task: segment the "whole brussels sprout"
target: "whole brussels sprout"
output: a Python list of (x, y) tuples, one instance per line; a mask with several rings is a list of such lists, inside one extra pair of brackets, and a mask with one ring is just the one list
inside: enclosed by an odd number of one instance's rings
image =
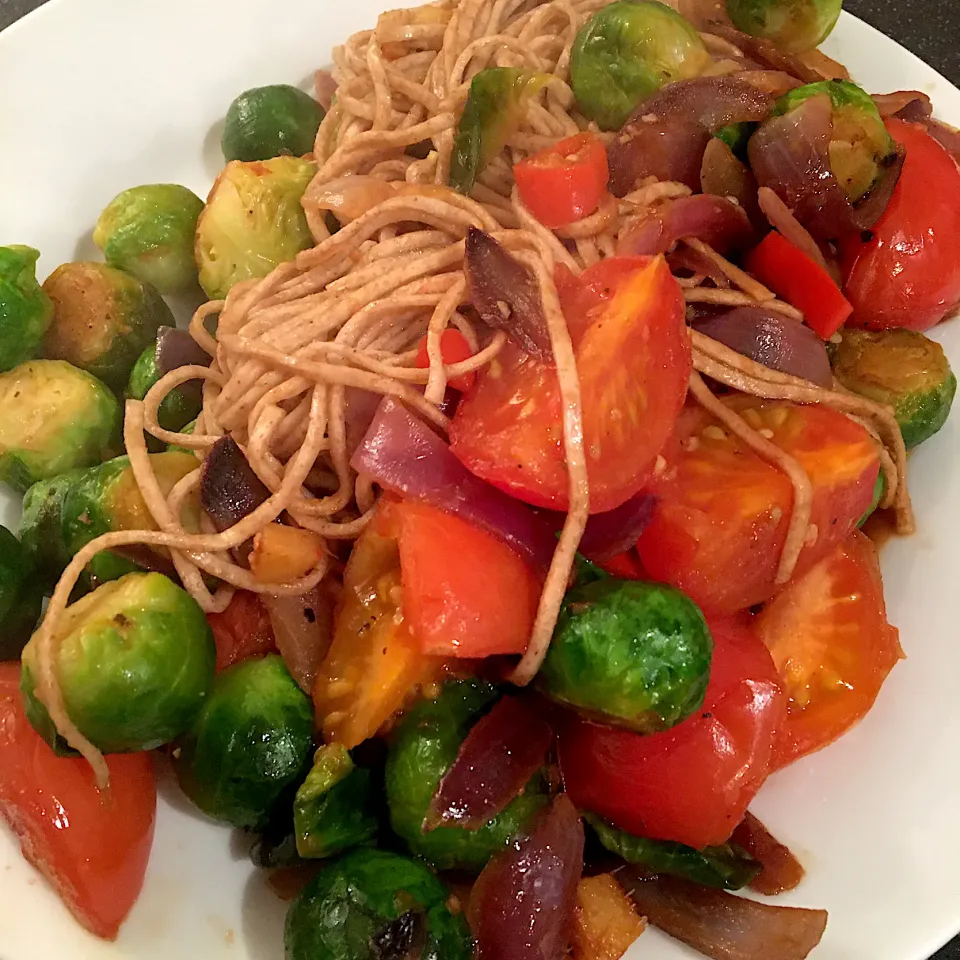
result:
[(190, 729), (179, 742), (179, 751), (175, 755), (175, 768), (183, 791), (205, 814), (239, 828), (257, 829), (267, 823), (272, 809), (285, 792), (303, 776), (313, 743), (313, 711), (311, 702), (291, 677), (280, 656), (271, 654), (263, 658), (241, 662), (217, 674), (210, 696)]
[(376, 837), (378, 822), (374, 812), (370, 769), (355, 766), (346, 748), (340, 743), (330, 743), (318, 749), (310, 772), (296, 793), (293, 812), (297, 851), (303, 858), (328, 858), (352, 847), (366, 843)]
[(36, 573), (47, 584), (54, 583), (69, 563), (71, 555), (65, 544), (62, 523), (64, 501), (70, 488), (84, 474), (84, 470), (75, 470), (32, 484), (24, 496), (19, 535), (20, 541), (29, 554)]
[(53, 305), (36, 280), (35, 268), (40, 252), (27, 246), (13, 245), (0, 248), (0, 372), (9, 370), (39, 355), (44, 335), (53, 316)]
[[(202, 394), (196, 387), (196, 381), (191, 381), (170, 391), (161, 403), (158, 413), (158, 422), (163, 429), (173, 432), (179, 432), (187, 424), (196, 419), (202, 409)], [(132, 369), (126, 391), (127, 398), (143, 400), (149, 391), (161, 378), (156, 359), (156, 344), (151, 344), (143, 352)]]
[(444, 884), (420, 863), (396, 854), (373, 849), (359, 849), (327, 865), (305, 888), (289, 909), (285, 926), (285, 960), (402, 960), (413, 955), (425, 960), (469, 960), (473, 955), (472, 938), (462, 914), (453, 914), (448, 906), (450, 894)]
[[(149, 750), (171, 741), (191, 725), (206, 700), (214, 676), (215, 650), (211, 629), (201, 608), (187, 592), (158, 573), (135, 573), (104, 585), (67, 608), (60, 630), (62, 641), (58, 649), (56, 667), (67, 712), (80, 731), (103, 753)], [(33, 639), (23, 650), (21, 685), (27, 716), (34, 728), (54, 747), (58, 742), (56, 731), (44, 705), (34, 695), (37, 666)]]
[(19, 659), (22, 650), (36, 626), (39, 619), (43, 596), (43, 589), (37, 578), (33, 560), (28, 549), (5, 527), (0, 526), (0, 661)]
[(42, 288), (54, 302), (54, 317), (44, 339), (44, 356), (50, 359), (65, 360), (97, 377), (119, 393), (126, 386), (132, 367), (146, 346), (155, 339), (160, 326), (176, 324), (172, 314), (155, 287), (107, 264), (76, 262), (62, 265), (47, 278)]
[(107, 457), (119, 442), (121, 410), (117, 399), (105, 385), (89, 374), (65, 362), (52, 360), (34, 360), (0, 375), (0, 461), (0, 479), (23, 492), (33, 483), (79, 468), (92, 466)]
[(423, 826), (430, 802), (440, 780), (452, 764), (470, 728), (497, 697), (497, 690), (489, 684), (476, 680), (446, 682), (438, 697), (421, 701), (406, 714), (396, 730), (389, 750), (386, 769), (386, 792), (393, 831), (406, 841), (411, 851), (441, 869), (457, 869), (478, 872), (491, 856), (522, 831), (548, 799), (543, 781), (539, 774), (533, 777), (523, 792), (500, 813), (482, 827), (472, 830), (457, 826), (441, 826), (424, 833)]
[(698, 76), (710, 62), (710, 57), (696, 29), (674, 10), (655, 0), (617, 0), (592, 15), (577, 33), (571, 53), (570, 82), (580, 110), (604, 130), (617, 130), (623, 125), (639, 102), (670, 82)]
[[(66, 489), (61, 510), (60, 533), (66, 555), (72, 557), (89, 542), (105, 533), (122, 530), (156, 530), (157, 526), (144, 500), (127, 456), (122, 456), (80, 474)], [(151, 464), (162, 492), (167, 496), (178, 481), (199, 467), (195, 456), (176, 451), (150, 455)], [(102, 583), (141, 569), (136, 563), (109, 551), (103, 551), (92, 558), (87, 568), (92, 583)], [(195, 511), (193, 527), (199, 529), (199, 514)]]
[(316, 171), (316, 164), (296, 157), (278, 157), (269, 160), (246, 163), (234, 161), (227, 165), (214, 184), (198, 222), (195, 249), (201, 287), (211, 299), (223, 299), (236, 282), (267, 276), (279, 263), (291, 261), (301, 251), (311, 246), (313, 241), (300, 200)]
[(841, 12), (842, 0), (727, 0), (726, 5), (729, 16), (738, 29), (753, 36), (768, 38), (788, 53), (799, 54), (813, 49), (823, 42), (833, 29)]
[(948, 417), (957, 388), (957, 381), (941, 346), (921, 333), (904, 329), (876, 331), (846, 329), (840, 332), (842, 338), (831, 353), (834, 375), (845, 388), (867, 398), (893, 407), (906, 447), (912, 448), (937, 433)]
[(130, 188), (117, 195), (102, 211), (93, 233), (93, 241), (102, 250), (107, 263), (151, 285), (164, 294), (180, 293), (189, 289), (197, 283), (197, 271), (193, 251), (197, 220), (203, 208), (203, 201), (187, 188), (174, 184), (154, 184)]
[(290, 85), (280, 84), (253, 88), (242, 93), (231, 103), (226, 115), (224, 130), (221, 139), (221, 146), (225, 160), (256, 161), (286, 155), (302, 156), (313, 152), (316, 135), (325, 113), (321, 105), (306, 93)]
[(690, 599), (676, 589), (660, 584), (609, 578), (574, 589), (567, 594), (546, 659), (537, 677), (538, 687), (552, 699), (573, 706), (604, 722), (650, 733), (672, 727), (701, 706), (709, 677), (713, 642), (702, 613)]

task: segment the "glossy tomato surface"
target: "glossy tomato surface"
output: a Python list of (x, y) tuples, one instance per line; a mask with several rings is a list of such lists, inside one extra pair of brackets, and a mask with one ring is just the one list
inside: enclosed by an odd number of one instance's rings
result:
[(252, 657), (264, 656), (276, 650), (274, 633), (270, 617), (261, 599), (250, 591), (238, 590), (226, 609), (219, 613), (206, 614), (213, 634), (216, 648), (216, 668), (218, 672), (233, 664)]

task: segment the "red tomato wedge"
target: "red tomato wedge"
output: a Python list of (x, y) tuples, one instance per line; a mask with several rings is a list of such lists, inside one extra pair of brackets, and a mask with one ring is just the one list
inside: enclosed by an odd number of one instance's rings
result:
[[(649, 489), (659, 499), (654, 515), (636, 545), (642, 562), (653, 578), (679, 587), (706, 611), (725, 615), (769, 599), (776, 592), (775, 578), (793, 504), (793, 487), (786, 474), (760, 457), (728, 433), (700, 408), (690, 405), (683, 411), (670, 445), (664, 450), (665, 466)], [(809, 540), (800, 555), (797, 572), (807, 570), (850, 534), (869, 505), (879, 468), (878, 447), (863, 427), (827, 407), (741, 397), (726, 400), (755, 428), (767, 431), (771, 442), (800, 461), (814, 486)]]
[[(448, 328), (442, 332), (440, 340), (440, 351), (445, 365), (449, 365), (469, 359), (474, 353), (463, 334), (455, 328)], [(471, 372), (448, 380), (448, 386), (460, 392), (466, 392), (472, 388), (476, 378), (476, 374)], [(420, 343), (415, 363), (416, 368), (428, 369), (430, 365), (425, 335)]]
[(715, 643), (711, 675), (702, 709), (668, 731), (645, 736), (629, 731), (600, 725), (569, 714), (559, 730), (558, 750), (565, 788), (577, 807), (590, 810), (635, 835), (680, 842), (699, 848), (727, 841), (769, 772), (776, 736), (784, 717), (784, 699), (775, 666), (760, 640), (749, 630), (729, 619), (710, 623)]
[[(644, 487), (683, 404), (692, 363), (682, 293), (663, 258), (611, 258), (560, 284), (562, 302), (574, 342), (582, 396), (584, 437), (589, 478), (591, 512), (603, 512), (617, 507)], [(563, 510), (568, 506), (568, 478), (563, 448), (559, 389), (554, 367), (508, 345), (480, 376), (474, 389), (462, 400), (450, 429), (451, 450), (473, 473), (528, 503)]]
[(784, 300), (803, 312), (806, 324), (825, 340), (829, 339), (844, 323), (853, 311), (853, 307), (827, 272), (814, 260), (775, 231), (771, 231), (746, 257), (745, 265), (747, 270)]
[(224, 612), (207, 614), (207, 619), (213, 633), (216, 649), (216, 671), (220, 670), (246, 659), (265, 656), (277, 650), (272, 624), (266, 608), (260, 598), (250, 591), (238, 590)]
[(403, 615), (425, 654), (473, 658), (502, 654), (521, 654), (526, 649), (536, 613), (541, 584), (531, 567), (503, 541), (455, 516), (417, 501), (391, 501), (383, 512), (383, 522), (398, 538), (401, 571)]
[(582, 133), (561, 141), (527, 158), (514, 166), (514, 175), (521, 200), (537, 220), (551, 229), (557, 229), (594, 213), (606, 192), (609, 175), (606, 148), (598, 137), (590, 133)]
[(878, 557), (872, 541), (857, 531), (804, 575), (791, 581), (763, 610), (756, 619), (757, 632), (770, 651), (783, 680), (788, 699), (787, 719), (778, 742), (776, 764), (781, 767), (834, 741), (870, 711), (889, 672), (903, 655), (897, 629), (887, 622)]
[(49, 881), (78, 921), (96, 936), (113, 941), (140, 892), (153, 839), (156, 804), (156, 790), (151, 756), (144, 753), (107, 756), (111, 784), (108, 792), (99, 793), (91, 769), (84, 759), (58, 757), (34, 731), (24, 715), (19, 687), (20, 668), (18, 663), (1, 663), (0, 668), (0, 813), (19, 839), (24, 857)]
[(891, 118), (885, 122), (892, 136), (906, 147), (906, 156), (897, 186), (884, 213), (872, 230), (842, 239), (840, 246), (845, 283), (843, 289), (855, 308), (851, 324), (877, 329), (900, 327), (924, 331), (943, 319), (960, 301), (960, 168), (948, 152), (920, 126)]

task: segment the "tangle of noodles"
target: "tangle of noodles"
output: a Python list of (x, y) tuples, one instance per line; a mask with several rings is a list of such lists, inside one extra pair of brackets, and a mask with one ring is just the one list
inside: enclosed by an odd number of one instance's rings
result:
[[(72, 589), (89, 559), (100, 550), (136, 544), (168, 549), (179, 577), (206, 612), (224, 610), (235, 589), (297, 596), (319, 583), (330, 567), (327, 558), (296, 583), (261, 583), (229, 552), (282, 515), (329, 540), (352, 540), (361, 534), (377, 500), (369, 481), (355, 476), (349, 466), (348, 421), (351, 392), (359, 390), (398, 398), (443, 432), (449, 423), (439, 408), (448, 378), (484, 368), (501, 349), (506, 337), (475, 328), (464, 271), (464, 237), (471, 226), (487, 231), (530, 270), (540, 289), (562, 402), (563, 443), (569, 475), (569, 511), (546, 578), (529, 647), (511, 679), (522, 685), (533, 679), (546, 652), (590, 510), (578, 373), (552, 274), (559, 263), (576, 273), (616, 252), (618, 239), (637, 219), (691, 190), (684, 184), (647, 180), (621, 200), (607, 199), (596, 213), (557, 232), (540, 225), (522, 204), (513, 186), (512, 163), (590, 126), (577, 109), (569, 81), (569, 61), (576, 31), (606, 0), (444, 0), (430, 5), (382, 14), (375, 28), (357, 33), (334, 51), (335, 102), (319, 128), (314, 149), (318, 170), (302, 201), (316, 245), (265, 277), (233, 286), (226, 300), (204, 304), (189, 324), (195, 340), (212, 356), (212, 366), (179, 368), (163, 377), (141, 402), (126, 403), (125, 440), (133, 471), (156, 530), (109, 533), (82, 549), (63, 573), (37, 635), (37, 691), (61, 735), (93, 765), (101, 784), (108, 778), (103, 757), (69, 719), (56, 673), (58, 629)], [(786, 581), (809, 534), (811, 487), (803, 468), (718, 400), (699, 374), (744, 393), (805, 403), (825, 403), (861, 422), (883, 443), (888, 505), (896, 506), (901, 531), (912, 526), (902, 439), (890, 410), (840, 391), (828, 391), (760, 365), (694, 332), (691, 395), (738, 437), (789, 476), (796, 496), (776, 580)], [(469, 198), (447, 188), (456, 125), (474, 75), (493, 66), (522, 67), (550, 75), (501, 153), (483, 169)], [(197, 496), (202, 458), (224, 434), (236, 440), (271, 496), (228, 531), (215, 532), (207, 520), (193, 531), (185, 525), (183, 505)], [(802, 315), (704, 243), (685, 241), (718, 269), (716, 282), (699, 275), (679, 278), (688, 304), (757, 305), (802, 321)], [(203, 380), (203, 409), (192, 435), (172, 433), (158, 426), (158, 406), (171, 389), (194, 377)], [(164, 496), (148, 458), (145, 433), (196, 452), (198, 468)], [(450, 325), (459, 329), (474, 352), (469, 359), (444, 367), (439, 336)], [(713, 38), (717, 74), (737, 69), (719, 38)], [(429, 369), (414, 367), (418, 344), (426, 335)], [(334, 210), (343, 227), (331, 235), (325, 217)], [(784, 213), (768, 201), (764, 206), (783, 221)], [(206, 327), (217, 316), (216, 336)], [(211, 592), (209, 576), (221, 585)]]

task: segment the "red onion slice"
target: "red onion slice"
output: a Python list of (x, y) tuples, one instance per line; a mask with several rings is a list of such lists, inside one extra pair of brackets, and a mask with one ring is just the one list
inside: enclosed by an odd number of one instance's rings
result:
[(926, 123), (926, 128), (929, 135), (935, 139), (953, 156), (954, 160), (960, 163), (960, 131), (938, 120), (930, 118)]
[(777, 840), (758, 819), (748, 812), (734, 831), (730, 841), (743, 849), (762, 865), (761, 871), (749, 884), (750, 888), (764, 895), (774, 895), (794, 889), (801, 882), (805, 873), (804, 868), (788, 848)]
[(551, 524), (528, 507), (472, 474), (452, 453), (448, 445), (433, 431), (395, 399), (384, 398), (367, 434), (351, 460), (353, 468), (368, 475), (382, 487), (393, 492), (419, 499), (457, 516), (501, 538), (538, 570), (548, 569), (557, 542)]
[(215, 443), (203, 463), (200, 485), (200, 503), (218, 531), (224, 531), (232, 527), (267, 500), (271, 494), (250, 466), (242, 450), (230, 436), (224, 436)]
[(740, 307), (712, 316), (695, 319), (692, 323), (694, 329), (747, 357), (772, 369), (799, 377), (826, 388), (832, 387), (833, 377), (826, 349), (822, 340), (807, 326), (783, 315), (755, 307)]
[(333, 635), (334, 610), (336, 599), (328, 583), (324, 582), (302, 596), (262, 597), (272, 625), (277, 648), (293, 678), (304, 692), (311, 695), (320, 664), (328, 651)]
[(578, 551), (588, 559), (596, 563), (603, 563), (633, 547), (652, 517), (657, 501), (651, 494), (641, 492), (613, 510), (590, 515)]
[(639, 910), (652, 924), (713, 960), (804, 960), (821, 940), (827, 921), (827, 911), (767, 905), (671, 877), (645, 878), (640, 871), (628, 866), (618, 874), (618, 879)]
[(455, 825), (471, 829), (479, 828), (504, 809), (523, 789), (532, 776), (543, 764), (553, 738), (551, 728), (526, 699), (505, 695), (488, 713), (475, 724), (462, 744), (455, 760), (438, 785), (424, 822), (424, 831), (443, 825)]
[(909, 122), (918, 122), (928, 119), (932, 114), (932, 103), (928, 95), (919, 91), (898, 91), (888, 94), (875, 94), (871, 96), (882, 118), (893, 116)]
[(504, 330), (529, 354), (543, 360), (552, 360), (552, 350), (538, 287), (533, 274), (487, 233), (474, 227), (469, 227), (465, 243), (465, 270), (473, 305), (483, 320), (491, 327)]
[(538, 817), (529, 836), (512, 844), (491, 859), (476, 881), (470, 900), (470, 919), (476, 942), (475, 960), (562, 960), (566, 957), (578, 883), (582, 873), (584, 836), (582, 821), (567, 795), (559, 795)]
[(158, 373), (162, 376), (183, 366), (210, 366), (211, 356), (197, 344), (188, 331), (162, 325), (157, 332), (155, 359)]

